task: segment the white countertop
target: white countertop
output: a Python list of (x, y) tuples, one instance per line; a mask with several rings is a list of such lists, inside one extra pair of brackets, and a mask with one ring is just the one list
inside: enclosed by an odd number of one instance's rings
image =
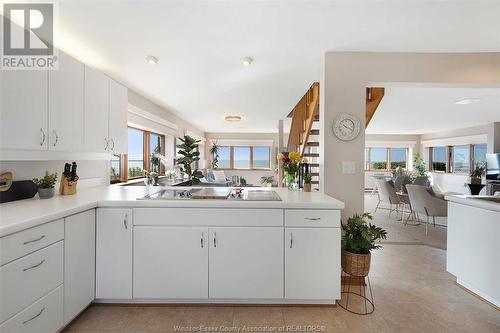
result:
[(485, 196), (458, 195), (457, 195), (448, 195), (444, 198), (449, 201), (454, 202), (461, 204), (488, 210), (500, 212), (500, 203), (492, 201), (485, 200), (480, 198)]
[[(6, 203), (0, 205), (0, 237), (55, 220), (89, 209), (97, 207), (164, 207), (207, 208), (277, 208), (300, 209), (344, 209), (344, 203), (325, 194), (314, 192), (309, 193), (301, 192), (292, 192), (285, 188), (259, 188), (259, 190), (275, 190), (283, 201), (247, 201), (213, 200), (138, 200), (136, 199), (169, 187), (154, 187), (148, 188), (140, 186), (122, 186), (112, 185), (112, 186), (88, 188), (79, 190), (77, 194), (68, 196), (57, 195), (50, 199), (39, 199), (37, 195), (33, 199), (29, 199)], [(193, 189), (190, 187), (175, 187), (174, 189)]]

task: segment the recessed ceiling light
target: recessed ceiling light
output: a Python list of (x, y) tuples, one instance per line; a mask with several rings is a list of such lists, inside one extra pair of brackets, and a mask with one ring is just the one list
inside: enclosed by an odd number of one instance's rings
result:
[(467, 105), (475, 103), (481, 102), (481, 99), (477, 98), (465, 98), (467, 99), (463, 99), (456, 102), (453, 104), (460, 105)]
[(241, 120), (241, 117), (240, 116), (232, 115), (227, 115), (229, 116), (225, 116), (225, 120), (228, 121), (233, 122), (237, 122)]
[(241, 59), (241, 62), (243, 66), (247, 66), (251, 65), (254, 60), (252, 57), (245, 57)]
[(148, 63), (153, 65), (158, 63), (159, 61), (160, 60), (156, 57), (151, 55), (149, 55), (145, 58), (147, 62)]

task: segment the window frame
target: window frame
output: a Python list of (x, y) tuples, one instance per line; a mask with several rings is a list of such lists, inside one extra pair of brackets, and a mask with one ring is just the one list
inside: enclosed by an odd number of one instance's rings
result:
[[(365, 147), (365, 149), (366, 161), (364, 162), (365, 166), (365, 171), (381, 172), (382, 171), (389, 171), (394, 170), (391, 168), (392, 160), (391, 162), (392, 158), (391, 150), (394, 149), (404, 149), (406, 153), (405, 152), (406, 164), (406, 168), (404, 169), (408, 169), (408, 165), (409, 149), (408, 147)], [(371, 153), (371, 149), (385, 149), (386, 151), (386, 168), (384, 169), (376, 169), (372, 168)]]
[[(166, 135), (152, 131), (139, 128), (132, 126), (127, 126), (127, 131), (129, 128), (143, 132), (143, 170), (147, 171), (149, 172), (151, 163), (150, 148), (150, 142), (151, 134), (158, 135), (161, 139), (161, 154), (165, 156), (166, 146)], [(123, 182), (127, 182), (130, 180), (132, 180), (144, 178), (144, 176), (134, 177), (129, 177), (128, 160), (128, 152), (125, 154), (121, 154), (120, 160), (121, 172), (122, 176), (120, 180), (110, 180), (110, 184), (114, 184)], [(166, 170), (162, 163), (160, 166), (160, 175), (164, 175)]]
[[(229, 168), (224, 168), (218, 167), (214, 169), (219, 170), (245, 170), (249, 171), (253, 170), (258, 171), (267, 171), (272, 170), (271, 162), (272, 156), (272, 146), (259, 146), (237, 145), (232, 145), (230, 146), (226, 145), (220, 147), (226, 147), (230, 148), (230, 164)], [(253, 151), (254, 147), (265, 147), (269, 149), (269, 166), (266, 168), (254, 167), (253, 163), (253, 159), (254, 153)], [(239, 148), (249, 148), (249, 168), (235, 168), (234, 163), (234, 147)]]
[[(428, 157), (429, 161), (427, 169), (429, 172), (436, 173), (444, 173), (460, 175), (469, 175), (471, 171), (475, 168), (476, 152), (474, 147), (479, 146), (488, 145), (485, 143), (476, 143), (474, 144), (461, 144), (450, 146), (452, 145), (444, 146), (438, 146), (428, 147)], [(453, 158), (454, 148), (457, 147), (469, 147), (469, 172), (455, 172), (453, 165), (454, 160)], [(446, 148), (446, 171), (437, 171), (433, 170), (433, 152), (435, 148), (442, 148), (442, 147)]]

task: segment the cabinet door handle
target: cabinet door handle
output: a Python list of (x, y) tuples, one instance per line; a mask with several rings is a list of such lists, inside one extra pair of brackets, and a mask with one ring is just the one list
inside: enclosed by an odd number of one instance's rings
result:
[(42, 265), (45, 261), (45, 259), (44, 259), (39, 263), (34, 265), (23, 269), (23, 271), (27, 271), (38, 267)]
[(107, 138), (104, 138), (105, 142), (105, 146), (104, 150), (107, 151), (109, 146), (109, 142)]
[(38, 317), (44, 312), (45, 308), (44, 306), (39, 312), (39, 313), (34, 316), (31, 318), (22, 322), (23, 325), (26, 324), (31, 321), (37, 318)]
[(293, 248), (293, 233), (290, 233), (290, 248)]
[(45, 144), (46, 137), (45, 133), (43, 129), (44, 128), (40, 128), (41, 139), (40, 146), (43, 146), (44, 142)]
[(214, 236), (213, 243), (215, 249), (217, 246), (217, 236), (215, 232), (214, 233)]
[(123, 222), (125, 229), (128, 229), (128, 214), (125, 214), (125, 218), (124, 218)]
[(45, 239), (45, 235), (43, 235), (38, 238), (31, 240), (23, 242), (23, 245), (26, 245), (32, 243), (37, 242), (43, 239), (44, 237)]
[(322, 219), (318, 217), (313, 218), (309, 217), (306, 217), (305, 220), (314, 221), (318, 221)]
[(110, 151), (114, 151), (115, 143), (114, 144), (114, 139), (112, 138), (111, 137), (110, 141), (112, 145), (110, 149), (112, 150)]
[(200, 242), (201, 248), (204, 248), (204, 234), (202, 231), (201, 235), (201, 239)]
[(55, 142), (53, 143), (53, 147), (55, 147), (57, 145), (59, 138), (57, 133), (54, 129), (53, 132), (54, 137), (55, 135)]

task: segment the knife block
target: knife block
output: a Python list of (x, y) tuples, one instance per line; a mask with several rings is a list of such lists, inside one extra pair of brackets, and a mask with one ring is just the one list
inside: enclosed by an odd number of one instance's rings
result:
[(76, 193), (77, 189), (77, 182), (79, 178), (77, 175), (73, 180), (69, 180), (66, 176), (63, 175), (61, 179), (60, 188), (60, 194), (63, 195), (72, 195)]

